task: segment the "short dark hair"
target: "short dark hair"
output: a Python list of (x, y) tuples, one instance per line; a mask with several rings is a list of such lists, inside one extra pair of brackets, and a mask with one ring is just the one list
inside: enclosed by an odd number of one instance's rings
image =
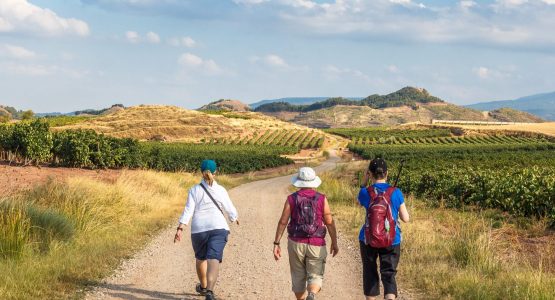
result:
[(372, 175), (375, 179), (384, 179), (387, 175), (387, 164), (385, 160), (384, 159), (380, 157), (376, 157), (370, 162), (369, 166), (369, 170)]

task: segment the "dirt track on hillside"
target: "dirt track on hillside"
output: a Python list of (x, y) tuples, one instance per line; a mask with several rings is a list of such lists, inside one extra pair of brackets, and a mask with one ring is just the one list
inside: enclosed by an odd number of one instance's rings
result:
[[(231, 225), (231, 233), (225, 252), (219, 280), (215, 290), (217, 299), (295, 299), (291, 290), (287, 250), (279, 262), (274, 261), (272, 253), (275, 230), (290, 184), (290, 176), (276, 178), (249, 183), (230, 190), (230, 195), (239, 212), (241, 225)], [(195, 259), (190, 240), (190, 233), (186, 230), (182, 242), (177, 244), (172, 243), (176, 225), (171, 225), (157, 236), (147, 247), (133, 258), (125, 262), (116, 273), (88, 295), (86, 299), (151, 299), (182, 300), (205, 299), (194, 292), (194, 286), (198, 282), (194, 266)], [(363, 299), (361, 283), (361, 267), (359, 262), (358, 245), (339, 231), (340, 254), (334, 258), (328, 256), (323, 291), (318, 295), (317, 299)], [(316, 169), (319, 172), (333, 168), (338, 159), (334, 157)], [(286, 235), (281, 241), (286, 244)]]

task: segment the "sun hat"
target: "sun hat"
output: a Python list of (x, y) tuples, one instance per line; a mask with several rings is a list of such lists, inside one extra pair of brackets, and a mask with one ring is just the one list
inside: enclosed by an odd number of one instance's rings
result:
[(203, 172), (207, 170), (208, 170), (212, 173), (216, 173), (215, 172), (217, 168), (216, 162), (213, 160), (203, 160), (201, 166), (201, 171)]
[(302, 167), (301, 169), (300, 167), (298, 174), (292, 177), (292, 183), (295, 187), (302, 188), (316, 188), (320, 186), (322, 182), (320, 178), (318, 177), (313, 169), (309, 167)]

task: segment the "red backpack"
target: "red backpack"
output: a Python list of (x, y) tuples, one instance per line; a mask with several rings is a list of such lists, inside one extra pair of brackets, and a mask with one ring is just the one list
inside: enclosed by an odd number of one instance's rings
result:
[(366, 245), (369, 245), (374, 248), (386, 248), (392, 245), (396, 234), (396, 220), (393, 218), (391, 206), (391, 197), (396, 187), (390, 187), (383, 191), (378, 192), (377, 188), (369, 187), (368, 190), (370, 197), (370, 202), (367, 210), (366, 219), (366, 223), (364, 228), (365, 240)]

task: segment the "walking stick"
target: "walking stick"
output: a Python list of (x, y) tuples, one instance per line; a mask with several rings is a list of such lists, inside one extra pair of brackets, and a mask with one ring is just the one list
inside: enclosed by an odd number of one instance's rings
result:
[(397, 186), (401, 173), (403, 167), (405, 162), (405, 159), (402, 159), (400, 165), (396, 178), (394, 183), (394, 187), (398, 187)]

